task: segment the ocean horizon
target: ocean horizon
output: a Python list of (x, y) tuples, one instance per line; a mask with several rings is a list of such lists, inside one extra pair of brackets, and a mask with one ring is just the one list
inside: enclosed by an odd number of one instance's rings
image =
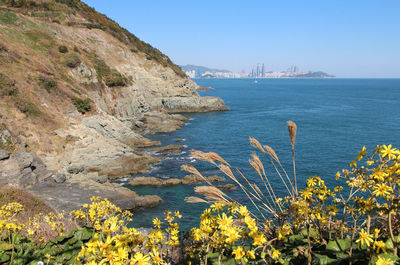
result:
[[(279, 197), (287, 195), (284, 187), (266, 158), (249, 144), (249, 137), (254, 137), (262, 143), (271, 146), (290, 175), (292, 171), (291, 147), (287, 127), (287, 121), (292, 120), (298, 125), (296, 144), (296, 165), (299, 189), (303, 188), (308, 177), (317, 175), (323, 178), (330, 188), (337, 184), (334, 177), (337, 171), (349, 167), (349, 163), (357, 156), (364, 145), (370, 150), (381, 144), (390, 144), (400, 147), (400, 118), (395, 114), (400, 112), (399, 100), (400, 96), (400, 79), (361, 78), (297, 79), (292, 78), (278, 79), (260, 78), (256, 84), (253, 77), (243, 79), (194, 79), (199, 85), (213, 87), (213, 90), (199, 92), (201, 96), (217, 96), (223, 99), (230, 110), (223, 112), (190, 113), (185, 115), (193, 118), (181, 129), (174, 132), (154, 135), (150, 139), (161, 141), (162, 145), (175, 144), (185, 144), (182, 154), (170, 156), (153, 166), (151, 170), (144, 175), (166, 179), (176, 177), (181, 178), (188, 173), (179, 170), (182, 164), (193, 164), (204, 176), (215, 175), (224, 176), (215, 167), (207, 163), (196, 161), (190, 157), (190, 150), (194, 149), (206, 152), (216, 152), (234, 167), (240, 169), (245, 176), (257, 184), (260, 180), (247, 161), (254, 151), (262, 158), (268, 174)], [(133, 187), (134, 191), (141, 195), (150, 194), (157, 194), (163, 198), (161, 205), (155, 208), (134, 211), (134, 223), (136, 227), (151, 227), (151, 218), (162, 217), (164, 210), (180, 210), (183, 216), (182, 227), (187, 228), (197, 224), (198, 218), (207, 205), (203, 204), (189, 204), (183, 201), (185, 197), (194, 195), (192, 184), (166, 187)], [(239, 201), (246, 203), (246, 196), (239, 190), (226, 192)], [(177, 143), (175, 139), (184, 139), (184, 143)]]

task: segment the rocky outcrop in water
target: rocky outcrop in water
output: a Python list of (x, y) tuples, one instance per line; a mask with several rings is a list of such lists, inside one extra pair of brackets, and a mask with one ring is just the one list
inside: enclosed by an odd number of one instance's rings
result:
[[(153, 177), (136, 177), (129, 181), (129, 185), (134, 187), (139, 186), (166, 186), (183, 184), (184, 185), (192, 185), (200, 183), (203, 183), (207, 181), (199, 176), (193, 175), (186, 175), (181, 179), (175, 178), (171, 178), (164, 180), (159, 178)], [(224, 178), (217, 176), (209, 176), (205, 178), (210, 182), (221, 182), (225, 181), (225, 178)]]

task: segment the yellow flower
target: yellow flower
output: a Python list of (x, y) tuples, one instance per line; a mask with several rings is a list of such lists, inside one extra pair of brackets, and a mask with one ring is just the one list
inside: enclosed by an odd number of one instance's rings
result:
[(253, 237), (254, 240), (253, 245), (258, 246), (260, 246), (265, 245), (263, 244), (267, 241), (264, 235), (265, 234), (259, 233), (257, 234)]
[(222, 215), (223, 216), (218, 216), (218, 222), (219, 228), (224, 230), (225, 229), (226, 229), (232, 225), (233, 221), (232, 216), (228, 217), (227, 216), (224, 212)]
[(383, 145), (380, 151), (381, 154), (383, 158), (388, 157), (390, 159), (391, 159), (395, 158), (398, 153), (399, 155), (399, 150), (398, 150), (395, 148), (392, 149), (392, 145), (391, 144), (387, 146), (385, 145)]
[(365, 233), (364, 229), (361, 229), (361, 232), (359, 234), (359, 238), (355, 241), (358, 242), (356, 243), (361, 242), (361, 246), (362, 245), (366, 244), (369, 248), (371, 242), (373, 242), (372, 236), (366, 232)]
[(247, 253), (247, 257), (251, 259), (255, 259), (255, 254), (253, 250), (248, 250)]
[(154, 227), (160, 229), (161, 225), (161, 221), (157, 218), (153, 219), (153, 221)]
[(359, 155), (355, 158), (357, 159), (360, 160), (366, 155), (366, 148), (364, 145), (362, 149), (360, 153), (359, 151)]
[(394, 261), (393, 261), (389, 258), (386, 259), (381, 257), (382, 256), (378, 256), (378, 259), (375, 264), (378, 265), (390, 265), (394, 264)]
[(245, 253), (245, 252), (241, 246), (239, 246), (232, 252), (235, 256), (235, 259), (238, 260), (242, 259), (244, 257)]
[(373, 194), (377, 195), (375, 196), (380, 196), (385, 197), (390, 195), (390, 191), (391, 193), (393, 190), (392, 188), (383, 183), (382, 184), (378, 184), (373, 187)]
[(137, 252), (134, 256), (132, 260), (132, 264), (139, 265), (150, 265), (150, 263), (148, 262), (150, 259), (150, 257), (146, 255), (144, 255), (140, 252)]
[(378, 255), (381, 249), (385, 254), (386, 252), (386, 244), (382, 241), (376, 241), (374, 244), (373, 248), (375, 249), (376, 247), (376, 252)]
[(276, 260), (277, 259), (280, 257), (281, 253), (279, 250), (273, 249), (272, 253), (271, 258)]

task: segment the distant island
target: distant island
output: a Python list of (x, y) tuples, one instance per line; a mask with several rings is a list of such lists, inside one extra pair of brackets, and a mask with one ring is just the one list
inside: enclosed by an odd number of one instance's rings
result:
[(294, 66), (290, 66), (286, 71), (282, 71), (276, 72), (271, 71), (265, 72), (265, 64), (257, 64), (250, 73), (245, 73), (243, 70), (241, 73), (233, 72), (228, 70), (224, 70), (209, 68), (204, 66), (188, 65), (180, 65), (181, 69), (191, 78), (333, 78), (336, 76), (325, 73), (321, 71), (299, 71), (298, 67)]

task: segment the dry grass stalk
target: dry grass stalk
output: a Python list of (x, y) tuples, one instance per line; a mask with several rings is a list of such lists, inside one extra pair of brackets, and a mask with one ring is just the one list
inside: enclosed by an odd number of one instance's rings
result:
[(190, 203), (207, 203), (209, 204), (210, 202), (198, 197), (190, 196), (191, 197), (186, 197), (185, 200), (185, 202)]
[(213, 160), (217, 161), (226, 165), (230, 166), (231, 165), (227, 162), (220, 156), (216, 153), (214, 152), (211, 152), (207, 153), (208, 157)]
[(227, 202), (230, 200), (226, 199), (229, 197), (226, 194), (219, 189), (213, 186), (199, 186), (194, 188), (195, 193), (205, 196), (208, 199), (214, 201), (222, 201)]
[(264, 145), (264, 148), (267, 149), (268, 154), (277, 162), (280, 164), (280, 161), (277, 155), (273, 149), (269, 146), (268, 145)]
[(215, 165), (217, 165), (213, 159), (206, 153), (201, 151), (195, 150), (191, 150), (191, 154), (190, 152), (191, 157), (195, 158), (196, 159), (209, 162)]
[(257, 148), (265, 154), (266, 153), (264, 149), (257, 139), (253, 138), (254, 137), (249, 137), (250, 144), (255, 147)]
[(181, 166), (181, 169), (184, 171), (186, 171), (193, 174), (197, 176), (200, 176), (204, 178), (204, 176), (194, 167), (190, 165), (185, 164)]
[(223, 165), (222, 164), (217, 167), (220, 169), (220, 170), (234, 181), (237, 183), (239, 183), (237, 179), (234, 175), (229, 166)]
[(293, 121), (288, 121), (287, 124), (288, 129), (290, 138), (291, 140), (292, 149), (294, 149), (295, 141), (296, 140), (297, 126)]
[[(258, 197), (255, 195), (244, 186), (240, 183), (238, 183), (241, 188), (245, 193), (252, 203), (260, 213), (263, 217), (265, 220), (265, 217), (259, 209), (259, 207), (255, 203), (252, 198), (253, 197), (258, 200), (262, 202), (265, 206), (269, 208), (269, 210), (268, 212), (272, 214), (276, 214), (276, 212), (271, 205), (270, 205), (266, 202), (260, 197)], [(278, 208), (275, 201), (276, 201), (276, 197), (272, 188), (271, 186), (270, 188), (272, 192), (272, 196), (266, 185), (266, 188), (276, 208), (274, 209), (277, 209)], [(238, 173), (247, 183), (253, 190), (256, 194), (258, 194), (257, 193), (252, 185), (242, 173), (237, 169), (236, 170)], [(274, 198), (273, 196), (275, 196), (275, 200)]]

